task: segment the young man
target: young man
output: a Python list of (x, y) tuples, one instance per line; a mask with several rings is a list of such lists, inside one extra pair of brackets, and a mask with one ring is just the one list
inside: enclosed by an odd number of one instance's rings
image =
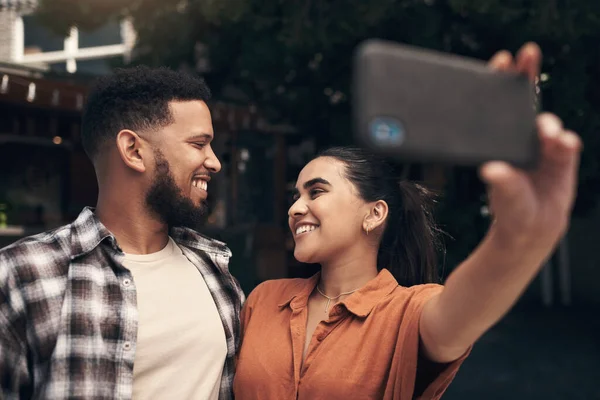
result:
[(73, 398), (117, 399), (142, 398), (180, 398), (225, 399), (231, 397), (234, 355), (239, 343), (239, 311), (245, 296), (228, 270), (229, 250), (224, 244), (200, 235), (196, 231), (205, 211), (209, 180), (222, 168), (210, 145), (214, 136), (210, 112), (206, 104), (211, 92), (202, 80), (168, 70), (139, 67), (120, 71), (99, 81), (91, 93), (83, 115), (82, 143), (95, 168), (99, 187), (97, 208), (85, 208), (73, 223), (49, 232), (24, 239), (0, 251), (0, 397), (7, 399), (30, 398), (58, 399)]

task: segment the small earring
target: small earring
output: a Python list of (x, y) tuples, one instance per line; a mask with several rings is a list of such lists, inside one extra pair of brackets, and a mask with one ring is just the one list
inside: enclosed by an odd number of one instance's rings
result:
[(371, 226), (367, 226), (366, 228), (366, 232), (367, 236), (369, 235), (370, 227)]

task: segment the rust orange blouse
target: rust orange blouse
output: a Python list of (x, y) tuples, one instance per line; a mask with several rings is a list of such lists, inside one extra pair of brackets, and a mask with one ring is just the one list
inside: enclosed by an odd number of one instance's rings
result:
[(309, 279), (284, 279), (264, 282), (250, 294), (242, 312), (242, 345), (238, 356), (234, 390), (236, 400), (267, 399), (286, 400), (345, 399), (439, 399), (449, 385), (468, 353), (452, 363), (440, 365), (422, 359), (419, 355), (419, 317), (424, 304), (443, 288), (439, 285), (431, 284), (408, 287), (400, 287), (389, 271), (384, 269), (362, 288), (331, 308), (328, 319), (318, 325), (311, 340), (304, 363), (301, 368), (302, 354), (306, 330), (308, 298), (318, 282), (319, 274)]

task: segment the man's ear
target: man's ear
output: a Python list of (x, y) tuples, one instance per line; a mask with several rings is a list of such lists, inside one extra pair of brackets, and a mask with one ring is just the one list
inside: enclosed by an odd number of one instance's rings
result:
[(363, 224), (363, 229), (367, 232), (379, 231), (380, 226), (382, 229), (385, 225), (385, 221), (388, 215), (389, 211), (388, 205), (384, 200), (379, 200), (373, 203), (370, 203), (368, 212), (364, 219)]
[(144, 156), (148, 154), (148, 144), (142, 141), (139, 135), (132, 131), (126, 129), (120, 131), (117, 136), (116, 141), (118, 151), (121, 158), (126, 165), (138, 172), (145, 172), (147, 167)]

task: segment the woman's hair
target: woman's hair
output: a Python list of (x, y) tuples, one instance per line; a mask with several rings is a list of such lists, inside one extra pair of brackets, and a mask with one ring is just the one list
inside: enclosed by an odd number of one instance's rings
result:
[(402, 286), (410, 286), (418, 284), (435, 282), (439, 280), (437, 261), (437, 252), (441, 249), (440, 232), (434, 223), (432, 209), (435, 202), (433, 194), (422, 186), (408, 181), (399, 181), (391, 164), (361, 148), (347, 147), (333, 147), (320, 153), (317, 157), (331, 157), (345, 164), (345, 176), (357, 189), (360, 197), (367, 202), (382, 200), (387, 203), (389, 210), (377, 257), (378, 269), (387, 268)]

